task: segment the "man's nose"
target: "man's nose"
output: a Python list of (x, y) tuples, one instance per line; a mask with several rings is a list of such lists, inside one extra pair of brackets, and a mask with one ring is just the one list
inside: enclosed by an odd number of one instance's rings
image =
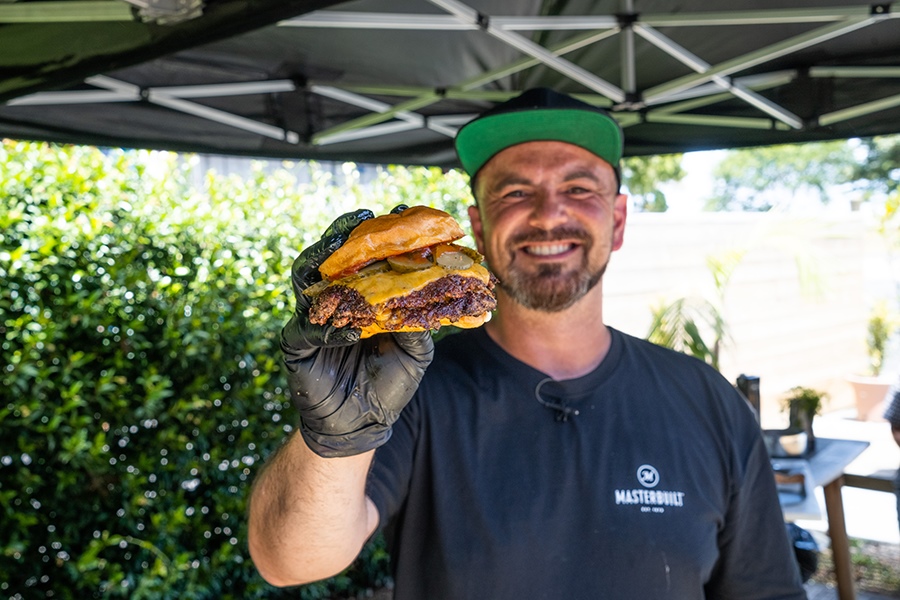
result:
[(543, 190), (538, 193), (535, 196), (530, 219), (531, 225), (539, 229), (549, 230), (565, 222), (566, 216), (564, 202), (550, 191)]

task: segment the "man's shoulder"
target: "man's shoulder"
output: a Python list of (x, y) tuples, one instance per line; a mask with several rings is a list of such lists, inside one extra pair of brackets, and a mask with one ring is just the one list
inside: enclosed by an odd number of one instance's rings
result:
[[(673, 393), (677, 388), (696, 400), (707, 398), (719, 405), (724, 397), (741, 398), (736, 388), (716, 369), (699, 358), (620, 332), (614, 332), (621, 339), (623, 360), (627, 366), (624, 371), (632, 375), (637, 371), (646, 375), (639, 379), (649, 385), (653, 381), (665, 386), (669, 393)], [(677, 381), (677, 386), (671, 385)]]

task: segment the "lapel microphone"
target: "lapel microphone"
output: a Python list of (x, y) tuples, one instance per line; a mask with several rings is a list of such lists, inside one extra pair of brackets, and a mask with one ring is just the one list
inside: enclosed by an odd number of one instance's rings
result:
[(550, 378), (546, 378), (539, 382), (535, 388), (535, 399), (542, 405), (556, 411), (555, 419), (559, 422), (567, 422), (570, 416), (577, 416), (580, 410), (566, 406), (565, 401), (555, 402), (544, 399), (541, 395), (540, 389), (546, 384), (554, 380)]

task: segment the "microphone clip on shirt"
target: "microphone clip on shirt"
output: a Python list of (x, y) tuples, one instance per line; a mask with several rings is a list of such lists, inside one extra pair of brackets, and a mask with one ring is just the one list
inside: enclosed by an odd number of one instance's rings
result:
[(556, 411), (556, 420), (560, 422), (567, 422), (570, 416), (576, 416), (581, 412), (577, 409), (567, 406), (564, 401), (554, 402), (544, 399), (541, 395), (541, 389), (544, 385), (553, 381), (551, 378), (546, 378), (538, 383), (535, 389), (535, 399), (542, 405)]

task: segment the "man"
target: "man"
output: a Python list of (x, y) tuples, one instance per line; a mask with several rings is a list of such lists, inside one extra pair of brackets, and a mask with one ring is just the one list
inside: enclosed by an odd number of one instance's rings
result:
[(282, 338), (294, 401), (301, 413), (301, 435), (293, 435), (257, 479), (251, 500), (249, 531), (251, 553), (263, 577), (277, 585), (292, 585), (327, 577), (347, 567), (376, 528), (384, 527), (392, 555), (396, 599), (521, 598), (805, 598), (786, 534), (766, 452), (751, 408), (726, 381), (704, 363), (617, 332), (605, 325), (602, 312), (602, 276), (612, 253), (623, 244), (627, 198), (618, 192), (618, 165), (622, 152), (622, 131), (607, 113), (549, 90), (531, 90), (462, 127), (455, 142), (462, 164), (472, 177), (477, 206), (468, 210), (477, 244), (499, 281), (497, 314), (483, 328), (446, 336), (433, 351), (428, 334), (378, 335), (356, 344), (355, 332), (311, 327), (303, 316), (308, 304), (299, 292), (315, 279), (315, 268), (366, 214), (357, 212), (338, 219), (320, 243), (301, 254), (292, 272), (299, 305)]
[[(890, 423), (892, 435), (896, 443), (900, 446), (900, 380), (891, 387), (886, 397), (887, 407), (884, 414), (884, 418)], [(898, 522), (900, 522), (900, 471), (899, 469), (895, 483), (895, 494), (897, 502), (897, 506)]]

